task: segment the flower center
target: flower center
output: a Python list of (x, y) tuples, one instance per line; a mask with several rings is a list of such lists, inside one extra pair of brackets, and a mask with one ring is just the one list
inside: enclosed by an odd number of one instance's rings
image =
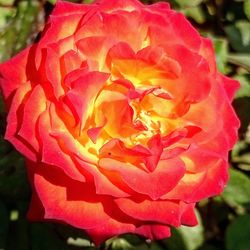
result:
[(84, 146), (90, 149), (92, 153), (105, 155), (103, 148), (116, 145), (116, 147), (121, 147), (120, 142), (125, 147), (131, 149), (139, 145), (148, 149), (150, 142), (153, 137), (158, 136), (163, 137), (176, 129), (181, 124), (180, 120), (171, 118), (175, 108), (175, 100), (162, 85), (168, 80), (169, 75), (163, 74), (163, 70), (154, 63), (150, 63), (135, 56), (134, 58), (126, 59), (111, 58), (110, 63), (110, 77), (106, 82), (105, 86), (100, 91), (93, 105), (92, 114), (89, 120), (88, 126), (84, 128), (89, 138), (89, 141), (85, 141)]

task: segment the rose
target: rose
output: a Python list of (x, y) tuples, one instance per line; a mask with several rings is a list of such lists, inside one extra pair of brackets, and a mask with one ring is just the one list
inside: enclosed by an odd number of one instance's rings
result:
[(170, 236), (170, 226), (177, 227), (183, 224), (192, 226), (197, 223), (194, 212), (195, 203), (203, 199), (221, 193), (228, 179), (228, 152), (236, 141), (239, 122), (230, 104), (238, 83), (220, 74), (217, 69), (211, 41), (200, 36), (183, 15), (170, 9), (168, 3), (159, 3), (147, 6), (135, 0), (103, 0), (90, 5), (80, 5), (59, 1), (43, 31), (40, 41), (0, 66), (1, 79), (0, 84), (9, 114), (5, 138), (11, 142), (27, 159), (27, 167), (33, 193), (28, 217), (33, 220), (51, 219), (63, 222), (85, 230), (97, 244), (111, 236), (123, 233), (132, 232), (151, 238), (160, 239)]

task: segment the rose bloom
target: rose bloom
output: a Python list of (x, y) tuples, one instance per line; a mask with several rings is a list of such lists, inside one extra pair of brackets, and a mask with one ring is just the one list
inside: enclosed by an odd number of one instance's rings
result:
[(228, 152), (236, 141), (239, 122), (231, 106), (232, 98), (238, 86), (237, 82), (224, 76), (217, 70), (214, 53), (211, 41), (200, 36), (183, 15), (171, 10), (168, 3), (156, 3), (152, 5), (144, 5), (136, 0), (102, 0), (90, 5), (58, 1), (46, 25), (39, 41), (0, 66), (1, 79), (0, 84), (8, 112), (6, 138), (24, 155), (33, 192), (28, 217), (32, 220), (51, 220), (69, 224), (75, 227), (85, 230), (95, 243), (99, 244), (108, 238), (123, 233), (135, 233), (151, 239), (162, 239), (170, 236), (170, 227), (178, 227), (182, 225), (195, 226), (197, 222), (194, 211), (196, 202), (221, 193), (228, 179)]

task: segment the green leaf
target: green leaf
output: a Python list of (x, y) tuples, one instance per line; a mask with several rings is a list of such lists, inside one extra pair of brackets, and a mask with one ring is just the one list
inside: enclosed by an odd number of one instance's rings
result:
[[(6, 154), (10, 151), (11, 147), (10, 144), (5, 141), (3, 137), (3, 129), (0, 124), (0, 163), (1, 161), (1, 160), (5, 155)], [(0, 166), (1, 168), (1, 163)], [(1, 177), (1, 173), (0, 175)]]
[(164, 249), (163, 249), (159, 243), (153, 241), (150, 245), (150, 250), (166, 250)]
[(203, 246), (197, 250), (221, 250), (221, 248), (219, 247), (217, 247), (211, 244), (203, 244), (205, 245), (201, 245)]
[(240, 155), (242, 151), (246, 151), (246, 150), (248, 146), (245, 140), (241, 140), (239, 141), (235, 144), (235, 145), (232, 150), (232, 159), (234, 162), (234, 159)]
[(244, 3), (244, 11), (248, 19), (250, 20), (250, 0), (245, 0)]
[(67, 240), (68, 245), (72, 245), (78, 247), (89, 247), (91, 246), (91, 242), (89, 240), (82, 238), (76, 238), (76, 239), (72, 237), (69, 237)]
[(8, 215), (8, 211), (4, 203), (3, 203), (0, 198), (0, 249), (4, 249), (6, 246), (7, 237), (8, 233), (9, 225)]
[(132, 245), (140, 245), (142, 243), (142, 239), (136, 235), (134, 234), (124, 234), (123, 237), (125, 239)]
[(191, 0), (193, 1), (187, 0), (176, 0), (177, 3), (182, 7), (193, 7), (198, 5), (202, 3), (203, 0)]
[(226, 39), (224, 39), (214, 38), (213, 40), (216, 56), (217, 68), (218, 66), (219, 71), (225, 74), (227, 73), (227, 64), (228, 48), (228, 44)]
[(26, 219), (22, 218), (12, 223), (10, 227), (10, 232), (11, 232), (8, 236), (8, 240), (6, 249), (21, 250), (25, 250), (29, 249), (28, 244), (29, 246), (28, 227), (28, 223)]
[(46, 0), (53, 5), (55, 4), (57, 0)]
[(17, 12), (15, 17), (9, 22), (5, 25), (4, 29), (0, 30), (0, 62), (8, 59), (22, 49), (28, 45), (34, 37), (32, 38), (33, 34), (37, 33), (38, 21), (38, 16), (40, 11), (41, 11), (40, 7), (40, 3), (37, 1), (20, 1), (17, 8)]
[(15, 24), (16, 29), (19, 34), (17, 42), (14, 49), (14, 53), (16, 53), (26, 46), (28, 43), (28, 39), (30, 39), (30, 35), (32, 34), (32, 27), (34, 27), (34, 22), (35, 24), (40, 8), (38, 7), (40, 7), (39, 3), (36, 1), (29, 1), (27, 2), (21, 2), (18, 6), (18, 15), (19, 19), (16, 20), (16, 26)]
[(184, 241), (181, 234), (177, 229), (173, 228), (171, 231), (171, 237), (165, 240), (163, 240), (164, 244), (166, 245), (167, 249), (174, 250), (186, 250), (185, 242)]
[(230, 63), (240, 66), (244, 68), (248, 71), (250, 72), (250, 54), (229, 54), (227, 58)]
[(227, 35), (231, 45), (236, 51), (241, 52), (250, 52), (250, 22), (249, 22), (245, 20), (238, 20), (234, 25), (230, 25), (224, 28)]
[(15, 0), (0, 0), (0, 5), (8, 6), (12, 6), (13, 5)]
[(4, 104), (2, 96), (0, 94), (0, 112), (3, 112), (4, 110)]
[(250, 204), (250, 178), (246, 175), (239, 171), (235, 170), (231, 168), (230, 171), (230, 179), (222, 195), (222, 196), (229, 205), (233, 206), (242, 205), (246, 205)]
[(88, 4), (89, 4), (95, 1), (93, 0), (83, 0), (83, 3)]
[(133, 247), (129, 242), (122, 238), (115, 238), (112, 242), (112, 249), (115, 250), (132, 250), (133, 248)]
[(91, 244), (89, 238), (84, 231), (73, 227), (68, 225), (58, 224), (56, 227), (56, 231), (59, 237), (59, 238), (64, 239), (68, 242), (69, 245), (76, 246), (76, 244), (79, 248), (79, 245), (93, 245)]
[(250, 215), (244, 215), (235, 219), (232, 224), (229, 225), (226, 231), (226, 249), (229, 250), (249, 250), (250, 248), (250, 239), (249, 235), (250, 229)]
[(234, 107), (239, 118), (240, 118), (241, 124), (239, 131), (239, 133), (241, 137), (245, 136), (246, 131), (247, 132), (249, 124), (250, 124), (250, 119), (249, 112), (245, 112), (249, 110), (250, 104), (250, 97), (241, 97), (236, 99), (235, 99), (233, 103)]
[(240, 88), (237, 92), (235, 98), (246, 97), (250, 97), (250, 75), (248, 74), (241, 74), (243, 75), (238, 75), (233, 78), (237, 80), (240, 82)]
[(198, 219), (198, 225), (194, 227), (181, 226), (180, 228), (172, 230), (172, 234), (171, 238), (164, 240), (165, 244), (169, 250), (195, 250), (197, 249), (203, 244), (204, 240), (204, 231), (200, 216), (198, 212), (199, 211), (196, 211), (196, 215)]
[(10, 19), (11, 18), (15, 15), (16, 11), (15, 8), (6, 8), (0, 7), (0, 29), (4, 29), (4, 27), (8, 22)]
[(245, 140), (249, 145), (250, 147), (250, 121), (249, 124), (247, 128), (247, 130), (245, 136)]
[(30, 225), (31, 229), (31, 233), (30, 237), (32, 246), (32, 250), (43, 250), (47, 249), (60, 250), (64, 250), (68, 249), (68, 246), (62, 241), (60, 239), (56, 233), (56, 232), (51, 224), (45, 223), (35, 223)]
[(193, 6), (195, 7), (185, 8), (183, 10), (184, 15), (191, 18), (197, 22), (199, 24), (203, 24), (206, 20), (205, 14), (202, 8), (200, 7), (202, 6)]
[(238, 168), (245, 171), (250, 171), (250, 165), (249, 161), (250, 157), (250, 154), (246, 155), (243, 156), (249, 157), (248, 158), (248, 162), (244, 163), (246, 162), (244, 162), (238, 164)]
[(250, 146), (248, 140), (249, 140), (249, 136), (250, 126), (247, 128), (249, 128), (246, 134), (245, 139), (238, 142), (234, 147), (231, 154), (232, 158), (232, 162), (237, 164), (237, 167), (245, 171), (250, 171), (250, 157), (249, 148)]
[(196, 213), (196, 215), (198, 219), (198, 225), (193, 227), (182, 226), (178, 229), (183, 239), (187, 250), (194, 250), (201, 246), (203, 244), (204, 240), (204, 231), (201, 219), (199, 214), (197, 210)]
[(24, 165), (24, 161), (22, 157), (17, 153), (14, 151), (9, 152), (5, 157), (0, 158), (0, 195), (4, 197), (8, 197), (8, 199), (16, 199), (14, 200), (26, 199), (28, 198), (30, 194), (29, 185), (27, 179), (26, 171)]
[(149, 250), (149, 248), (147, 244), (145, 243), (143, 244), (141, 244), (135, 247), (133, 250)]

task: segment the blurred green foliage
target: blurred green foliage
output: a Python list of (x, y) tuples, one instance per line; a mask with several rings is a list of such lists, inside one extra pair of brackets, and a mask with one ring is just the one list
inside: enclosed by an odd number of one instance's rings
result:
[[(135, 235), (130, 234), (110, 239), (100, 249), (122, 250), (250, 250), (250, 244), (250, 144), (250, 0), (169, 0), (173, 8), (184, 13), (203, 35), (209, 37), (214, 41), (214, 45), (218, 67), (221, 72), (240, 81), (241, 86), (234, 100), (234, 105), (242, 124), (239, 133), (240, 140), (233, 150), (231, 156), (231, 178), (224, 192), (221, 196), (202, 201), (198, 206), (197, 213), (200, 222), (198, 226), (193, 228), (182, 227), (174, 230), (172, 238), (160, 241), (149, 242)], [(50, 223), (30, 223), (25, 219), (30, 197), (30, 190), (22, 157), (16, 152), (10, 144), (3, 139), (5, 128), (6, 114), (1, 99), (0, 101), (0, 249), (11, 250), (46, 250), (79, 249), (92, 250), (96, 249), (83, 232), (72, 227)], [(45, 20), (52, 8), (56, 0), (25, 0), (21, 1), (13, 0), (0, 0), (0, 62), (9, 58), (34, 41), (36, 37), (43, 27)], [(157, 1), (144, 0), (143, 2), (152, 3)], [(84, 0), (86, 4), (93, 0)]]

